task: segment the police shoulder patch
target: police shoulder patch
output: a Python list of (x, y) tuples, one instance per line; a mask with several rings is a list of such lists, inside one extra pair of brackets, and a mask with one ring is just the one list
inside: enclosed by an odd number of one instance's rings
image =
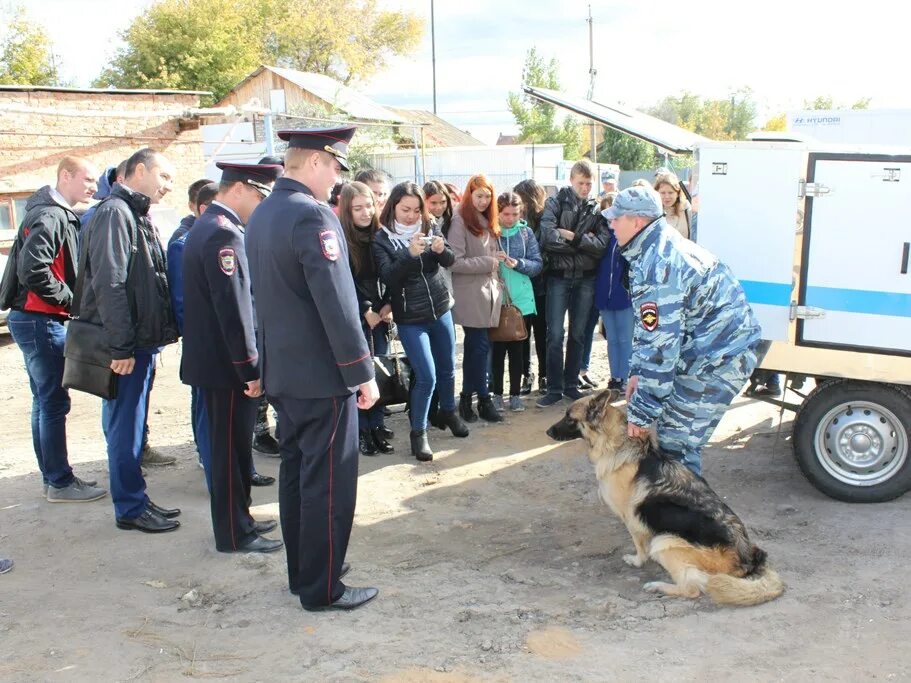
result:
[(320, 244), (323, 256), (327, 259), (334, 262), (338, 259), (340, 251), (337, 233), (331, 229), (320, 230), (319, 236)]
[(226, 247), (218, 251), (218, 264), (220, 269), (225, 275), (232, 276), (236, 271), (236, 254), (234, 248)]
[(645, 302), (640, 307), (640, 318), (644, 329), (650, 332), (657, 329), (659, 322), (658, 307), (656, 302)]

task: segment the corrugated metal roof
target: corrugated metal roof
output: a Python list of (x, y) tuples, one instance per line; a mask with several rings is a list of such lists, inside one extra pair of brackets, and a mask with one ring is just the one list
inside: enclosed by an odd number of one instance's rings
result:
[(526, 86), (523, 91), (537, 98), (564, 108), (603, 124), (614, 129), (646, 141), (671, 153), (683, 154), (692, 152), (696, 145), (709, 139), (693, 132), (643, 113), (617, 105), (607, 105), (547, 89)]
[(402, 118), (394, 112), (374, 102), (357, 91), (325, 75), (300, 71), (286, 68), (264, 65), (263, 68), (267, 69), (332, 105), (354, 118), (380, 121), (401, 122)]
[[(422, 127), (426, 146), (438, 147), (483, 146), (483, 142), (432, 113), (425, 110), (416, 110), (388, 107), (403, 120), (412, 124), (427, 124)], [(405, 125), (402, 133), (410, 139), (411, 133)]]
[(26, 91), (65, 92), (95, 94), (122, 94), (153, 95), (211, 95), (212, 93), (208, 91), (174, 90), (164, 89), (124, 89), (102, 88), (80, 88), (51, 86), (0, 84), (0, 91)]

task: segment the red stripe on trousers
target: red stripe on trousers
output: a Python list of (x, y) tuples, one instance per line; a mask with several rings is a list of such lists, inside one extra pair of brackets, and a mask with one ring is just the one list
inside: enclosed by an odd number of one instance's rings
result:
[(235, 552), (237, 549), (236, 538), (233, 514), (233, 430), (234, 408), (234, 390), (231, 394), (228, 427), (228, 473), (229, 483), (229, 520), (231, 529), (232, 545)]
[(333, 556), (332, 513), (333, 473), (333, 463), (334, 441), (336, 435), (338, 424), (338, 412), (336, 399), (333, 397), (333, 404), (334, 416), (333, 421), (334, 425), (329, 446), (329, 473), (330, 477), (329, 486), (329, 502), (328, 507), (329, 517), (328, 521), (329, 543), (329, 564), (328, 583), (327, 590), (329, 603), (332, 603), (332, 580)]

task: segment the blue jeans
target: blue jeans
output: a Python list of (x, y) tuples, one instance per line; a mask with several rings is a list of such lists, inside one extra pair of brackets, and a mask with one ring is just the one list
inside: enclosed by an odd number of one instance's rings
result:
[[(547, 394), (562, 395), (565, 390), (578, 388), (578, 376), (580, 371), (586, 328), (593, 304), (594, 294), (594, 277), (571, 279), (558, 276), (549, 276), (547, 280), (546, 307), (547, 331)], [(568, 312), (569, 318), (569, 338), (566, 345), (566, 357), (564, 366), (564, 322)]]
[(477, 393), (479, 397), (485, 397), (489, 395), (488, 377), (492, 359), (488, 328), (475, 328), (463, 326), (464, 335), (463, 354), (463, 380), (462, 391), (467, 394)]
[(628, 378), (632, 351), (633, 326), (635, 321), (632, 307), (619, 310), (602, 310), (600, 314), (604, 324), (607, 341), (607, 349), (611, 375), (612, 379), (619, 379), (626, 382)]
[(63, 354), (66, 331), (63, 323), (54, 317), (43, 314), (11, 310), (8, 317), (8, 329), (23, 355), (32, 395), (31, 426), (34, 450), (44, 483), (57, 488), (64, 488), (74, 481), (74, 475), (69, 464), (66, 437), (66, 418), (71, 406), (68, 391), (62, 387), (64, 364)]
[[(372, 339), (372, 355), (377, 356), (388, 354), (388, 324), (384, 322), (380, 323), (372, 330), (362, 321), (363, 330), (368, 342)], [(384, 427), (384, 406), (375, 406), (367, 410), (358, 410), (358, 423), (360, 432)]]
[(431, 395), (436, 387), (439, 398), (441, 411), (455, 411), (455, 334), (451, 313), (447, 312), (437, 320), (422, 324), (398, 324), (399, 337), (412, 368), (415, 379), (410, 405), (410, 419), (412, 431), (426, 431), (428, 413)]
[(581, 372), (589, 370), (592, 349), (594, 332), (599, 318), (599, 312), (593, 303), (591, 312), (587, 321), (584, 332), (584, 336), (582, 356), (580, 367)]
[(140, 516), (146, 508), (148, 499), (145, 493), (146, 487), (140, 466), (146, 418), (146, 407), (156, 354), (147, 350), (136, 350), (135, 355), (135, 364), (132, 374), (118, 376), (118, 394), (116, 399), (102, 401), (102, 427), (106, 436), (110, 483), (110, 490), (117, 518), (134, 518)]

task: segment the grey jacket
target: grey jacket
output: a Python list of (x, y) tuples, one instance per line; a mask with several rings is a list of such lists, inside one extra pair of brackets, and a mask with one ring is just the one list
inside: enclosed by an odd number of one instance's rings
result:
[(83, 229), (80, 247), (80, 271), (84, 272), (84, 281), (77, 282), (72, 313), (84, 321), (102, 325), (106, 331), (113, 360), (131, 358), (137, 349), (151, 350), (176, 341), (178, 337), (177, 324), (172, 310), (167, 276), (166, 259), (157, 231), (148, 216), (150, 199), (120, 184), (115, 184), (110, 196), (102, 201), (89, 223)]

